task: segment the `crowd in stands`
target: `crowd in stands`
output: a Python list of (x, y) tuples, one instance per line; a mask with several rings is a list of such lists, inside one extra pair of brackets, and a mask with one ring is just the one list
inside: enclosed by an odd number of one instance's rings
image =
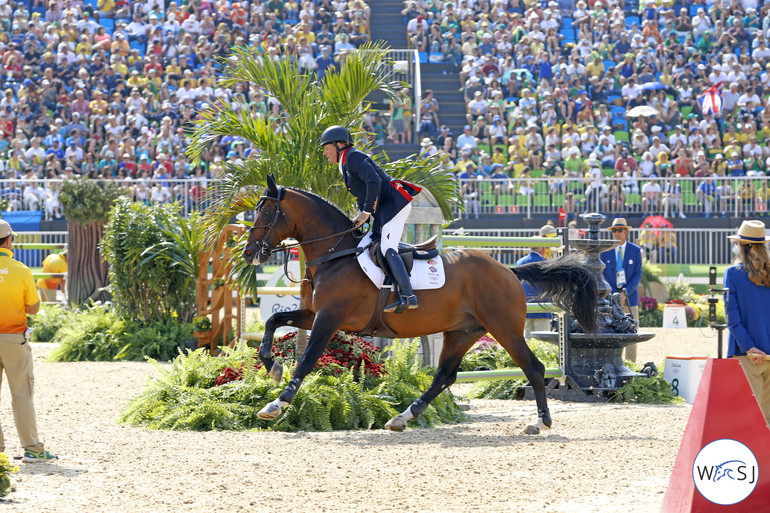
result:
[[(759, 0), (712, 0), (689, 2), (678, 0), (450, 0), (407, 0), (403, 12), (411, 44), (431, 62), (448, 62), (459, 75), (467, 107), (467, 123), (460, 134), (427, 126), (423, 134), (423, 152), (438, 153), (463, 183), (467, 205), (478, 212), (476, 178), (498, 178), (508, 182), (494, 186), (495, 202), (503, 190), (531, 196), (535, 192), (527, 178), (549, 177), (545, 191), (573, 208), (622, 211), (625, 203), (636, 202), (638, 210), (683, 217), (682, 195), (694, 197), (703, 215), (724, 213), (732, 201), (754, 206), (768, 202), (765, 180), (729, 180), (733, 177), (763, 177), (770, 171), (770, 111), (767, 107), (770, 93), (770, 4)], [(677, 177), (697, 177), (688, 181), (671, 180)], [(702, 107), (700, 100), (705, 93), (709, 101)], [(712, 97), (717, 96), (718, 112), (713, 107)]]
[(122, 180), (136, 200), (162, 202), (177, 200), (184, 191), (175, 180), (196, 180), (183, 194), (198, 199), (224, 162), (248, 157), (251, 151), (248, 142), (227, 135), (210, 148), (199, 166), (191, 168), (184, 156), (192, 127), (201, 110), (217, 102), (241, 100), (251, 103), (253, 115), (268, 117), (278, 131), (283, 120), (279, 103), (258, 88), (240, 84), (228, 89), (217, 85), (219, 62), (214, 58), (227, 56), (233, 46), (254, 45), (275, 59), (292, 59), (320, 77), (343, 63), (346, 54), (370, 39), (370, 9), (363, 0), (244, 0), (201, 0), (196, 2), (161, 0), (0, 0), (0, 56), (2, 67), (0, 95), (0, 179), (3, 208), (11, 210), (44, 210), (47, 217), (59, 217), (58, 182), (37, 184), (39, 179), (65, 179), (78, 176)]

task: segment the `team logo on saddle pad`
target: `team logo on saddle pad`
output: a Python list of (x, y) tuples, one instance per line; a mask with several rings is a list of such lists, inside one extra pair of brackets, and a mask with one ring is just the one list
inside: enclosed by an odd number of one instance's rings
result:
[[(432, 258), (428, 260), (414, 260), (413, 270), (411, 270), (410, 281), (414, 290), (424, 290), (441, 288), (445, 283), (445, 279), (444, 264), (442, 258)], [(365, 273), (377, 288), (382, 288), (385, 278), (384, 272), (378, 267), (372, 261), (368, 251), (364, 251), (356, 257), (360, 266)], [(368, 233), (361, 241), (358, 246), (365, 247), (371, 242), (371, 233)]]

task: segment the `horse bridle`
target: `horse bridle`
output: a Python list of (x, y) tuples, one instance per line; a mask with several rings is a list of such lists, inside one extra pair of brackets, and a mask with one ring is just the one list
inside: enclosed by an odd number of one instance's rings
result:
[(266, 258), (278, 251), (286, 249), (290, 247), (283, 244), (279, 244), (272, 248), (267, 241), (270, 234), (274, 235), (275, 239), (280, 239), (275, 229), (279, 214), (289, 228), (289, 224), (281, 205), (281, 200), (285, 192), (285, 188), (281, 187), (276, 197), (266, 194), (262, 195), (255, 207), (255, 213), (258, 213), (264, 204), (265, 200), (270, 199), (276, 201), (276, 207), (272, 217), (268, 224), (253, 226), (249, 232), (249, 238), (251, 238), (251, 230), (258, 228), (265, 228), (265, 234), (254, 242), (259, 246), (259, 253)]
[[(258, 228), (265, 228), (265, 234), (254, 242), (259, 246), (259, 253), (266, 258), (278, 251), (285, 251), (300, 246), (299, 242), (288, 244), (281, 243), (273, 247), (266, 241), (271, 232), (275, 236), (275, 240), (279, 238), (275, 228), (279, 215), (282, 217), (288, 228), (290, 228), (287, 218), (281, 206), (281, 201), (285, 195), (285, 187), (280, 186), (275, 196), (266, 193), (261, 196), (259, 201), (255, 206), (255, 213), (258, 213), (267, 198), (276, 202), (276, 208), (269, 223), (265, 225), (261, 225), (253, 226), (249, 232), (249, 239), (251, 239), (251, 230)], [(303, 242), (307, 244), (340, 236), (340, 240), (329, 250), (327, 257), (333, 253), (337, 246), (341, 241), (343, 236), (349, 233), (356, 231), (359, 227), (354, 225), (349, 229), (340, 232), (310, 240)]]

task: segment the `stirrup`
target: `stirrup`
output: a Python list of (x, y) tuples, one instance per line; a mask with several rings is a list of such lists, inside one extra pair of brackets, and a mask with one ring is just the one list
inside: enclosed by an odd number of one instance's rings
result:
[(383, 311), (387, 313), (401, 313), (407, 309), (418, 309), (418, 303), (417, 296), (413, 294), (407, 297), (400, 296), (398, 301), (386, 306)]

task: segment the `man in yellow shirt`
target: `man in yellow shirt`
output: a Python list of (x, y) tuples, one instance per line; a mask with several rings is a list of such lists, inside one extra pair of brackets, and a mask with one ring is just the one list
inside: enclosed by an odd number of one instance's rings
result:
[[(66, 279), (57, 277), (55, 278), (44, 278), (38, 279), (37, 286), (44, 302), (57, 302), (56, 294), (59, 287), (64, 291), (65, 289)], [(42, 269), (42, 273), (66, 273), (68, 268), (67, 263), (67, 253), (66, 250), (58, 254), (51, 254), (46, 257), (43, 262)]]
[[(23, 462), (42, 462), (54, 460), (56, 456), (48, 452), (38, 438), (33, 397), (33, 361), (30, 345), (26, 342), (27, 314), (33, 315), (38, 312), (40, 303), (31, 271), (27, 266), (13, 259), (12, 244), (15, 235), (7, 222), (0, 218), (0, 369), (4, 370), (12, 396), (12, 408), (20, 442), (24, 449)], [(5, 451), (4, 438), (0, 429), (0, 451)]]

